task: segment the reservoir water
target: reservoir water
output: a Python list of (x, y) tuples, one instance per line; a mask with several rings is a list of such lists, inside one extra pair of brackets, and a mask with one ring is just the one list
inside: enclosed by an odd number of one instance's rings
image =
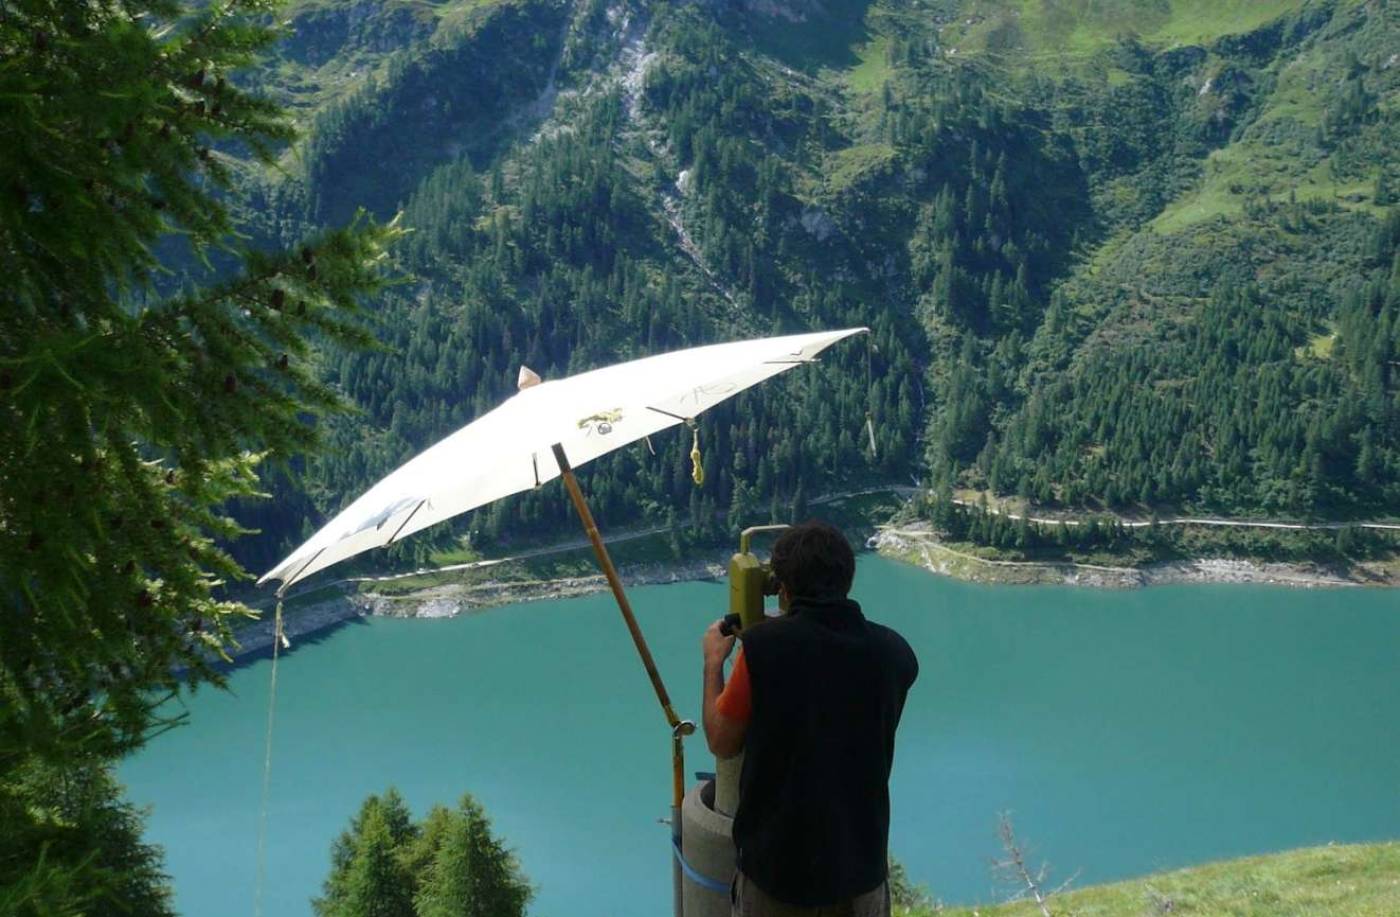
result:
[[(892, 784), (891, 848), (915, 879), (947, 902), (988, 901), (998, 896), (987, 862), (998, 855), (997, 813), (1011, 811), (1018, 833), (1061, 879), (1078, 872), (1079, 886), (1217, 858), (1309, 845), (1400, 837), (1400, 593), (1378, 590), (1299, 590), (1238, 586), (1180, 586), (1124, 592), (1048, 587), (991, 587), (958, 583), (870, 555), (861, 559), (855, 593), (870, 617), (902, 630), (920, 657), (923, 671), (906, 708)], [(670, 912), (669, 830), (658, 822), (669, 805), (669, 734), (610, 596), (600, 595), (498, 608), (449, 620), (367, 619), (300, 646), (280, 663), (269, 820), (265, 914), (304, 916), (328, 869), (330, 845), (366, 795), (396, 785), (419, 816), (434, 802), (452, 803), (466, 790), (480, 798), (536, 886), (535, 917), (656, 917)], [(188, 699), (190, 724), (159, 737), (120, 769), (134, 801), (152, 806), (147, 837), (164, 846), (180, 912), (195, 917), (252, 914), (269, 664), (263, 659), (234, 672), (229, 693), (205, 690)], [(635, 589), (632, 599), (680, 714), (699, 720), (699, 635), (727, 601), (723, 584), (689, 583)], [(688, 770), (712, 770), (700, 736), (688, 742)]]

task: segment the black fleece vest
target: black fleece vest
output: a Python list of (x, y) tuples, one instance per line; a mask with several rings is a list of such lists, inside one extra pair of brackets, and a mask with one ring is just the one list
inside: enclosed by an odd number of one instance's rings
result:
[(908, 643), (893, 630), (867, 621), (856, 602), (796, 599), (789, 615), (754, 626), (743, 633), (744, 652), (752, 687), (752, 713), (746, 732), (739, 805), (733, 828), (740, 870), (768, 894), (791, 905), (813, 907), (835, 904), (876, 888), (886, 878), (889, 813), (888, 779), (893, 760), (895, 733), (908, 691), (918, 674), (918, 663)]

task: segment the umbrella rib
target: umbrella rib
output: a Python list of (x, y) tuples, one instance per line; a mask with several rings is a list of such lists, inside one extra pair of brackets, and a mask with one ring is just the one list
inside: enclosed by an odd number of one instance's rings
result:
[(413, 510), (388, 540), (385, 545), (392, 545), (399, 535), (420, 509), (426, 504), (427, 500), (423, 499), (415, 506)]
[(672, 418), (682, 422), (690, 422), (692, 418), (682, 416), (656, 407), (648, 406), (647, 409)]
[(283, 585), (278, 589), (276, 594), (280, 597), (284, 595), (286, 589), (290, 587), (313, 562), (324, 552), (325, 548), (319, 550), (301, 566), (293, 576), (283, 581)]
[(775, 360), (769, 360), (763, 361), (763, 365), (798, 365), (816, 363), (820, 361), (816, 358), (807, 358), (805, 359)]

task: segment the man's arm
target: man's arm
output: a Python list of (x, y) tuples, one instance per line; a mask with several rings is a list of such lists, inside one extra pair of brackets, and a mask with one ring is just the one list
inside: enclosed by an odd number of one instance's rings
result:
[(702, 720), (708, 746), (713, 754), (720, 758), (732, 757), (742, 751), (747, 722), (727, 717), (718, 710), (717, 701), (724, 688), (723, 666), (736, 640), (733, 636), (726, 636), (720, 632), (720, 621), (716, 621), (705, 633), (702, 642), (704, 661), (702, 698)]

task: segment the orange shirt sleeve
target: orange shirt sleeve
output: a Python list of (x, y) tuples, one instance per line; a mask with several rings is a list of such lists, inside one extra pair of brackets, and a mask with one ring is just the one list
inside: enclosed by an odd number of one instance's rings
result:
[(751, 716), (752, 704), (750, 679), (742, 647), (737, 655), (728, 680), (724, 689), (716, 700), (716, 708), (719, 713), (729, 719), (747, 723)]

